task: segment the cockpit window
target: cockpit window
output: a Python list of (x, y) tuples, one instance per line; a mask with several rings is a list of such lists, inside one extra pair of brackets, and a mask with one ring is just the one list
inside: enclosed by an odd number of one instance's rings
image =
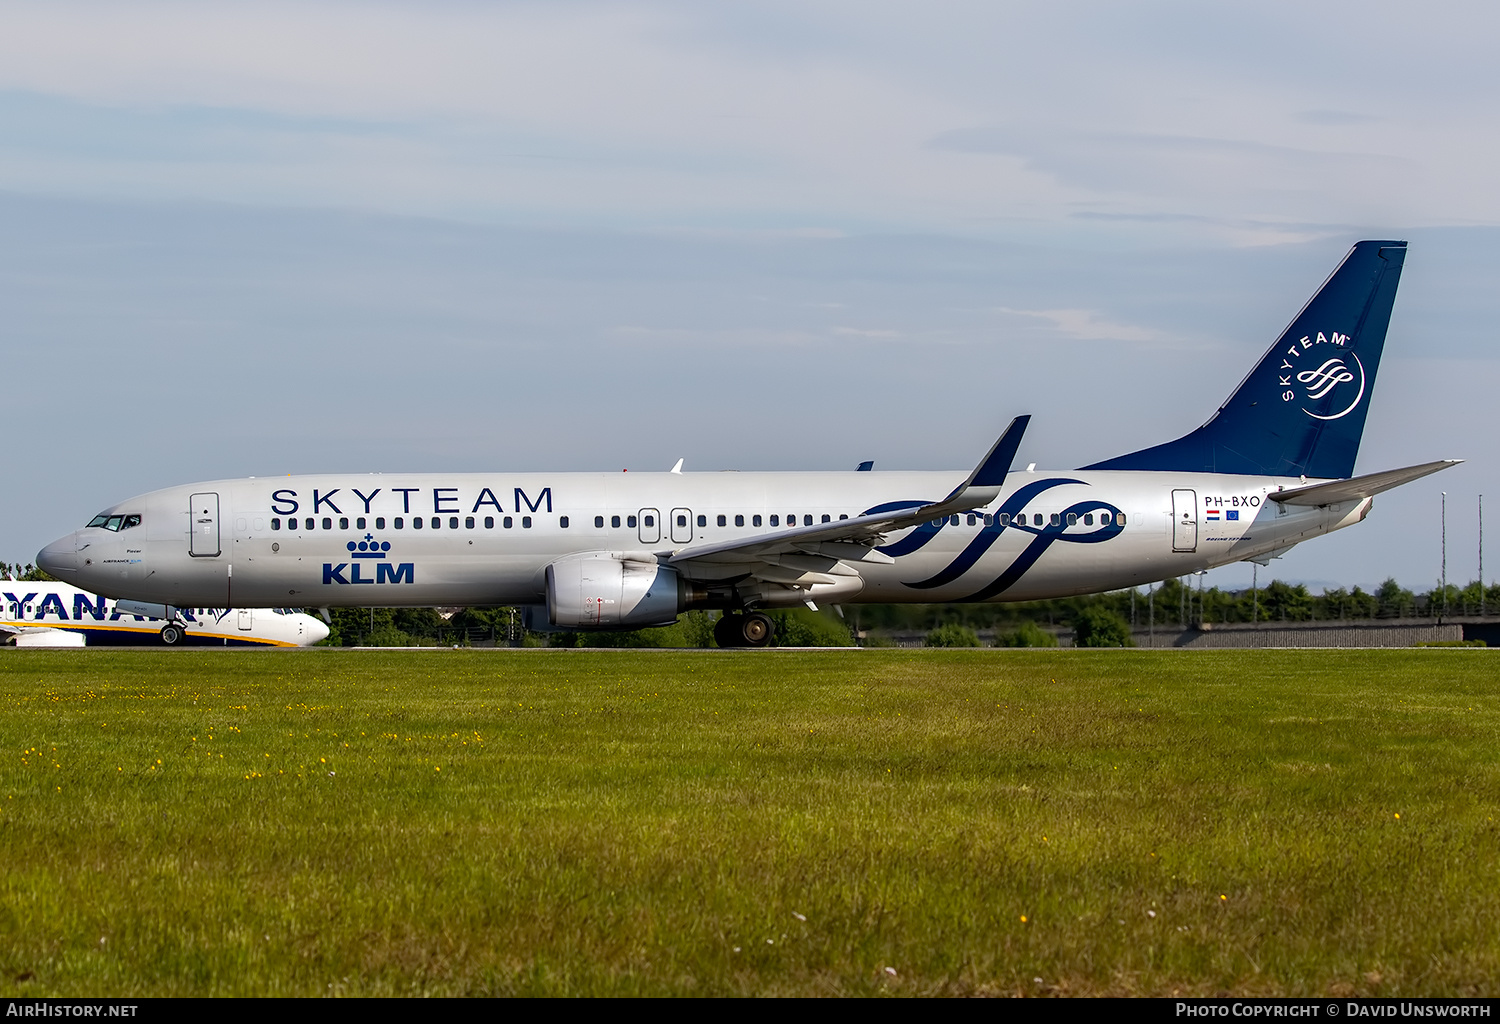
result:
[(86, 526), (102, 528), (114, 532), (139, 526), (141, 522), (141, 516), (137, 514), (109, 514), (101, 513), (90, 521)]

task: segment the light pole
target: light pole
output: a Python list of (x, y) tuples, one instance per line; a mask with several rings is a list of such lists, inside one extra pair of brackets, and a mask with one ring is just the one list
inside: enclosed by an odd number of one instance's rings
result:
[(1480, 615), (1485, 616), (1485, 594), (1483, 580), (1483, 528), (1482, 493), (1478, 498), (1478, 529), (1479, 533), (1478, 556), (1478, 576), (1480, 603)]
[(1442, 610), (1439, 614), (1439, 623), (1447, 613), (1446, 545), (1446, 492), (1441, 492), (1442, 497), (1441, 508), (1441, 579), (1440, 583), (1442, 590)]

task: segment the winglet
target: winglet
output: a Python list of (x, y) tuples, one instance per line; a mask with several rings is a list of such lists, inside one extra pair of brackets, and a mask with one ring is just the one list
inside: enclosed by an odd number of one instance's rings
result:
[(969, 480), (967, 486), (999, 486), (1003, 484), (1013, 462), (1030, 419), (1030, 415), (1023, 415), (1015, 418), (1004, 433), (996, 442)]
[(1011, 467), (1030, 419), (1030, 415), (1023, 415), (1015, 418), (966, 481), (948, 495), (942, 504), (946, 505), (972, 489), (994, 491), (982, 500), (973, 501), (974, 505), (984, 505), (994, 498), (1003, 486)]

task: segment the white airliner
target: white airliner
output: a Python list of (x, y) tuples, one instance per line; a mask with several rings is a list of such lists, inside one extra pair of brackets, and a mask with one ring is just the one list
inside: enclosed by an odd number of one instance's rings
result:
[(39, 553), (37, 562), (49, 572), (173, 620), (193, 605), (405, 606), (544, 605), (548, 624), (565, 629), (629, 629), (670, 623), (686, 608), (724, 609), (715, 637), (722, 646), (764, 646), (773, 626), (763, 609), (824, 602), (962, 602), (1031, 600), (1131, 587), (1243, 560), (1265, 561), (1293, 545), (1363, 520), (1376, 493), (1456, 464), (1444, 461), (1351, 478), (1406, 250), (1404, 241), (1360, 241), (1207, 424), (1177, 440), (1068, 472), (1011, 469), (1029, 416), (1014, 421), (972, 472), (712, 473), (602, 473), (313, 476), (215, 481), (161, 490), (119, 503)]
[(155, 618), (131, 612), (129, 601), (124, 605), (64, 583), (0, 580), (0, 633), (13, 634), (16, 646), (110, 646), (158, 644), (193, 646), (309, 646), (327, 638), (330, 629), (315, 617), (285, 608), (241, 608), (175, 607), (173, 616)]

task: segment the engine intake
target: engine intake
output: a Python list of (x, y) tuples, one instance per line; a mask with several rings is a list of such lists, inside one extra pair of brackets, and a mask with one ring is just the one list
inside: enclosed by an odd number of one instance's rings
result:
[(649, 554), (636, 557), (621, 553), (602, 551), (570, 555), (546, 566), (547, 614), (552, 625), (568, 629), (640, 628), (672, 624), (686, 607), (690, 594), (676, 569), (658, 564)]

